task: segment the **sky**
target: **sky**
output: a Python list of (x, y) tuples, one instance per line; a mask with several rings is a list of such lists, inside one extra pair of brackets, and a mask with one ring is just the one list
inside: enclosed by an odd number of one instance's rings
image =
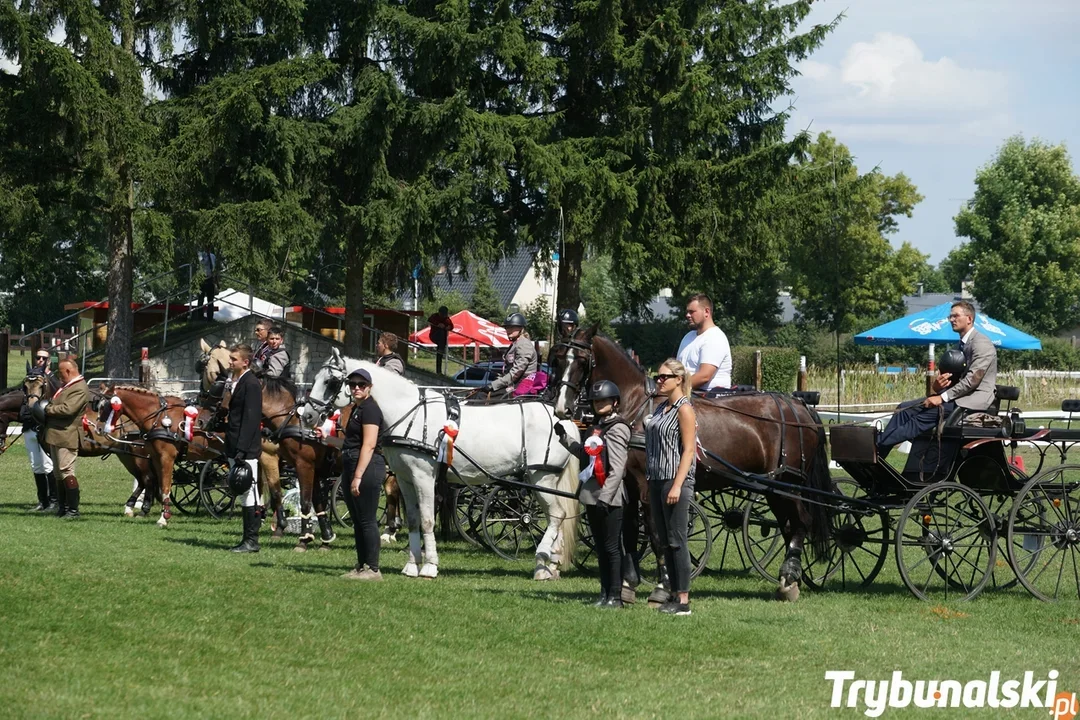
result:
[(820, 49), (798, 66), (801, 76), (795, 79), (790, 130), (830, 131), (852, 151), (861, 170), (907, 175), (926, 199), (915, 208), (912, 219), (902, 218), (893, 245), (908, 241), (936, 263), (963, 240), (956, 237), (953, 219), (963, 202), (973, 196), (975, 175), (1008, 137), (1017, 134), (1069, 147), (1075, 171), (1080, 165), (1080, 95), (1075, 86), (1080, 73), (1080, 0), (817, 0), (807, 23), (827, 23), (843, 12), (845, 16)]

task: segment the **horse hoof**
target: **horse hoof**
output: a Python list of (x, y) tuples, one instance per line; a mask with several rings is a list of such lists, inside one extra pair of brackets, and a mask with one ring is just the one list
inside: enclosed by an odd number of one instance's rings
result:
[(794, 582), (787, 584), (783, 578), (781, 578), (781, 583), (774, 596), (776, 600), (787, 602), (796, 602), (800, 596), (799, 582)]
[(135, 515), (134, 509), (130, 506), (125, 506), (123, 515), (126, 517), (134, 517)]
[(271, 538), (276, 539), (280, 539), (284, 537), (284, 531), (283, 527), (279, 526), (274, 528), (271, 535)]
[(157, 526), (163, 528), (167, 527), (168, 523), (167, 519), (163, 517), (160, 517), (157, 522)]
[(415, 578), (419, 576), (419, 572), (416, 563), (409, 562), (405, 565), (400, 574), (410, 578)]
[(294, 547), (294, 552), (306, 552), (308, 548), (307, 543), (302, 542)]
[(436, 578), (438, 574), (438, 566), (432, 563), (425, 563), (419, 572), (419, 577), (430, 579)]
[(547, 581), (555, 579), (550, 569), (543, 565), (538, 565), (535, 569), (533, 579), (536, 581)]
[(650, 594), (647, 601), (649, 607), (652, 608), (658, 607), (670, 601), (671, 599), (671, 593), (666, 589), (661, 586), (657, 586)]
[(624, 584), (621, 590), (621, 599), (624, 605), (636, 603), (636, 589)]
[(385, 533), (380, 536), (380, 545), (386, 545), (393, 544), (396, 540), (395, 536)]
[(333, 548), (327, 543), (323, 543), (318, 546), (318, 550), (321, 551), (329, 551)]

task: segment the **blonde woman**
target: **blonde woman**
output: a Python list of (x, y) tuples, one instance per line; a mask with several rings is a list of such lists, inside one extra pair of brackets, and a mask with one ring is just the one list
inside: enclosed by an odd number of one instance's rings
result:
[(665, 557), (671, 596), (659, 609), (663, 614), (691, 615), (689, 602), (690, 560), (687, 542), (689, 504), (694, 494), (694, 478), (696, 463), (696, 416), (690, 401), (691, 376), (678, 360), (671, 358), (663, 363), (654, 377), (657, 396), (665, 399), (645, 422), (647, 475), (652, 518), (657, 535), (665, 542)]

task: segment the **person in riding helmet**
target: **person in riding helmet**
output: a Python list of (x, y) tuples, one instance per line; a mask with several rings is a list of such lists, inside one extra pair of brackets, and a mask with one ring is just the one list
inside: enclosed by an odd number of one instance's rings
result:
[(530, 390), (538, 369), (538, 357), (533, 343), (524, 333), (526, 318), (520, 313), (513, 313), (506, 318), (503, 325), (512, 344), (504, 356), (504, 374), (479, 390), (487, 393), (506, 391), (515, 395), (523, 393), (522, 386), (528, 384)]
[[(558, 314), (556, 324), (556, 341), (550, 349), (547, 361), (547, 366), (550, 373), (556, 374), (556, 368), (555, 361), (558, 344), (567, 342), (571, 340), (579, 325), (579, 318), (577, 312), (571, 309), (563, 309)], [(558, 386), (558, 382), (550, 382), (544, 391), (543, 398), (545, 402), (554, 402), (556, 390)]]
[(568, 441), (566, 431), (561, 423), (557, 423), (554, 429), (563, 445), (581, 460), (583, 469), (581, 475), (583, 482), (580, 495), (594, 539), (600, 568), (601, 594), (595, 606), (607, 608), (622, 608), (622, 552), (621, 547), (623, 506), (628, 496), (624, 481), (631, 431), (630, 424), (617, 412), (621, 397), (619, 388), (610, 380), (602, 380), (592, 384), (591, 395), (596, 421), (583, 443)]

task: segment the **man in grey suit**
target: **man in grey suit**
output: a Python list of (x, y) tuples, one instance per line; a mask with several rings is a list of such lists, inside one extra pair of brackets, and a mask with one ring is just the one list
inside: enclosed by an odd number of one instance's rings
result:
[(967, 372), (956, 380), (947, 372), (936, 377), (932, 388), (935, 393), (924, 399), (903, 403), (877, 439), (878, 455), (884, 459), (895, 445), (912, 439), (937, 425), (941, 416), (948, 417), (957, 406), (973, 411), (984, 411), (994, 405), (997, 367), (996, 349), (990, 339), (974, 328), (975, 310), (969, 301), (958, 301), (952, 304), (948, 318), (953, 330), (960, 335), (959, 348), (963, 353), (967, 362)]

